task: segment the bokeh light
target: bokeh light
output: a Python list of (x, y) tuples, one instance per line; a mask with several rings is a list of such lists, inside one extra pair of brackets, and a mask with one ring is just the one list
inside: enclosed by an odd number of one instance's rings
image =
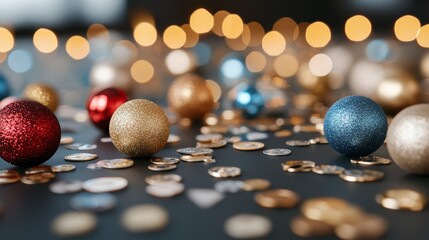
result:
[(265, 67), (267, 62), (266, 58), (261, 52), (257, 51), (252, 51), (252, 52), (248, 54), (245, 60), (247, 69), (251, 72), (253, 72), (255, 73), (263, 71)]
[(181, 26), (183, 27), (182, 28), (186, 34), (186, 41), (183, 47), (187, 48), (191, 48), (195, 46), (198, 43), (199, 39), (199, 35), (192, 30), (190, 25), (189, 24), (185, 24)]
[(0, 27), (0, 52), (1, 52), (5, 53), (10, 51), (14, 46), (14, 38), (11, 32), (7, 29), (6, 28)]
[(155, 71), (153, 65), (148, 61), (142, 59), (137, 61), (131, 66), (131, 75), (134, 80), (139, 83), (145, 83), (149, 81), (153, 78)]
[(57, 37), (54, 32), (48, 29), (43, 28), (39, 28), (34, 34), (33, 38), (33, 42), (35, 46), (40, 52), (45, 53), (50, 53), (56, 50), (58, 46), (58, 41)]
[(331, 58), (328, 55), (324, 54), (317, 54), (310, 59), (309, 64), (309, 68), (310, 72), (316, 76), (321, 77), (328, 75), (331, 72), (333, 65)]
[(6, 59), (8, 55), (7, 53), (1, 52), (0, 53), (0, 64), (4, 62)]
[(286, 42), (284, 38), (279, 32), (275, 31), (271, 31), (266, 34), (265, 35), (262, 40), (262, 47), (263, 49), (268, 55), (273, 56), (277, 56), (279, 55), (285, 50), (286, 46)]
[(296, 22), (291, 18), (287, 17), (285, 17), (276, 21), (273, 26), (273, 30), (277, 31), (282, 34), (286, 41), (287, 42), (291, 42), (295, 40), (298, 36), (299, 31), (295, 31), (295, 30), (298, 26)]
[(346, 21), (345, 26), (345, 33), (348, 39), (352, 41), (358, 42), (367, 39), (370, 34), (371, 34), (372, 28), (371, 21), (370, 23), (369, 19), (364, 16), (360, 15), (356, 15), (352, 17), (351, 17)]
[(290, 77), (296, 74), (297, 71), (299, 66), (299, 63), (295, 56), (294, 56), (290, 54), (284, 54), (279, 56), (275, 59), (273, 64), (275, 72), (280, 76), (283, 77)]
[(203, 34), (208, 32), (213, 29), (214, 23), (214, 18), (210, 12), (203, 8), (200, 8), (196, 10), (191, 14), (189, 22), (190, 22), (190, 26), (194, 32), (195, 31), (196, 33)]
[(209, 44), (203, 42), (199, 42), (195, 47), (191, 49), (191, 51), (194, 55), (196, 63), (196, 65), (201, 66), (207, 65), (210, 62), (212, 54), (212, 50)]
[(420, 46), (425, 48), (429, 48), (429, 24), (425, 24), (427, 25), (422, 26), (419, 31), (418, 34), (417, 38), (417, 42)]
[(265, 33), (264, 29), (260, 23), (256, 22), (251, 22), (247, 24), (248, 29), (249, 27), (250, 33), (250, 37), (249, 46), (251, 47), (255, 47), (261, 45), (263, 37), (264, 37)]
[(76, 60), (80, 60), (84, 58), (89, 54), (90, 48), (89, 42), (84, 38), (76, 35), (69, 38), (66, 44), (66, 51), (69, 55), (72, 58)]
[(207, 87), (208, 87), (212, 94), (214, 102), (216, 102), (220, 99), (222, 91), (222, 90), (219, 84), (216, 82), (212, 80), (206, 80)]
[(165, 62), (168, 69), (172, 74), (179, 75), (188, 72), (193, 66), (195, 61), (193, 59), (191, 55), (187, 52), (183, 50), (179, 49), (180, 50), (174, 50), (169, 53), (166, 58)]
[(9, 53), (7, 61), (8, 65), (14, 72), (19, 73), (24, 73), (31, 69), (33, 66), (33, 57), (31, 53), (27, 50), (21, 49), (15, 49)]
[(395, 35), (399, 41), (406, 42), (414, 41), (416, 38), (419, 30), (421, 26), (419, 19), (413, 16), (409, 15), (405, 15), (396, 20), (395, 24), (394, 25), (394, 31)]
[(168, 47), (172, 49), (177, 49), (183, 47), (186, 42), (186, 34), (184, 30), (180, 27), (176, 25), (171, 25), (164, 31), (163, 36), (163, 40), (164, 42), (167, 46)]
[(390, 58), (391, 52), (391, 50), (388, 43), (384, 40), (380, 39), (377, 39), (373, 40), (367, 45), (366, 52), (368, 58), (373, 61), (378, 62), (384, 61)]
[(240, 16), (236, 14), (230, 14), (224, 18), (222, 25), (222, 29), (223, 35), (227, 38), (233, 39), (237, 38), (242, 34), (244, 26), (243, 27), (243, 22)]
[(242, 62), (240, 60), (232, 58), (225, 61), (221, 66), (221, 71), (222, 73), (225, 77), (234, 79), (239, 78), (243, 75), (244, 71), (244, 67)]
[(318, 21), (309, 25), (306, 30), (305, 35), (306, 40), (309, 45), (315, 48), (320, 48), (324, 47), (328, 44), (331, 39), (331, 32), (329, 27), (325, 23)]
[(224, 20), (229, 14), (227, 11), (221, 10), (217, 12), (216, 13), (214, 16), (214, 25), (212, 30), (216, 35), (221, 37), (224, 36), (222, 29), (222, 25)]
[(126, 40), (121, 40), (115, 44), (112, 49), (111, 54), (113, 60), (119, 65), (125, 65), (130, 63), (136, 59), (137, 59), (138, 54), (138, 50), (135, 44), (130, 41)]
[(133, 34), (135, 41), (140, 45), (144, 47), (150, 46), (154, 44), (157, 39), (157, 31), (155, 27), (151, 24), (147, 22), (140, 22), (135, 28)]
[(108, 30), (104, 25), (96, 23), (97, 24), (93, 24), (88, 28), (87, 33), (87, 39), (92, 40), (90, 39), (98, 38), (108, 42), (110, 38), (110, 35)]

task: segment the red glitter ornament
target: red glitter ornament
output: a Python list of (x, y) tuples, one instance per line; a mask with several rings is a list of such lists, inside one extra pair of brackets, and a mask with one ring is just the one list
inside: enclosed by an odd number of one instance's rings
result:
[(0, 156), (6, 161), (14, 165), (22, 167), (36, 166), (46, 161), (51, 158), (58, 148), (61, 136), (61, 131), (59, 123), (53, 112), (43, 105), (37, 102), (26, 100), (19, 100), (9, 104), (0, 110)]
[(97, 92), (93, 93), (88, 99), (86, 106), (91, 120), (93, 124), (105, 132), (109, 132), (109, 123), (112, 116), (116, 109), (120, 106), (127, 101), (127, 96), (125, 92), (119, 88), (115, 88), (111, 87), (112, 88), (107, 88)]

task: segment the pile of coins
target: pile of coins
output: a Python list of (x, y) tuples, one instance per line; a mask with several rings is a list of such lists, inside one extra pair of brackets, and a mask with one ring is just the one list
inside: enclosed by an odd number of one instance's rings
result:
[(363, 169), (345, 169), (342, 167), (334, 165), (316, 165), (315, 161), (305, 160), (289, 160), (282, 163), (282, 167), (283, 171), (290, 172), (312, 172), (318, 174), (323, 174), (338, 175), (342, 179), (349, 182), (372, 182), (380, 180), (384, 177), (384, 173), (380, 171), (375, 170)]
[(189, 147), (185, 148), (182, 148), (177, 150), (178, 153), (183, 154), (180, 158), (181, 161), (194, 163), (197, 162), (214, 163), (217, 161), (212, 157), (213, 151), (213, 149), (209, 148)]
[(372, 214), (364, 212), (356, 206), (342, 199), (331, 197), (323, 197), (306, 200), (301, 206), (301, 210), (302, 216), (298, 216), (292, 219), (290, 226), (293, 233), (301, 237), (327, 237), (334, 234), (339, 238), (348, 240), (361, 239), (378, 239), (384, 235), (387, 230), (387, 223), (382, 217)]
[(390, 189), (380, 194), (376, 195), (376, 200), (379, 204), (388, 209), (397, 210), (406, 210), (415, 212), (423, 210), (427, 203), (427, 198), (421, 193), (417, 191), (409, 189)]
[(321, 144), (328, 144), (328, 142), (326, 138), (324, 137), (317, 137), (307, 140), (289, 140), (285, 142), (287, 144), (285, 145), (296, 147), (304, 147), (312, 145)]
[(21, 177), (20, 173), (15, 170), (0, 170), (0, 185), (7, 184), (15, 183), (20, 181), (25, 184), (34, 184), (47, 183), (55, 178), (55, 173), (68, 172), (75, 170), (75, 166), (70, 164), (61, 164), (63, 165), (52, 166), (54, 167), (43, 165), (37, 166), (29, 168), (25, 170), (25, 175)]

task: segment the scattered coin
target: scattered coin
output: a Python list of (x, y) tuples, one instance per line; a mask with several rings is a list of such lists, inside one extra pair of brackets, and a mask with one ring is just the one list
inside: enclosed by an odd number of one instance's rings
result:
[(314, 138), (309, 140), (310, 144), (328, 144), (328, 142), (326, 138), (324, 137), (316, 137), (318, 138)]
[(321, 221), (317, 221), (309, 219), (303, 216), (298, 216), (294, 218), (291, 221), (290, 227), (293, 233), (300, 237), (306, 237), (304, 238), (315, 237), (326, 237), (334, 234), (334, 226), (333, 226)]
[(52, 172), (52, 170), (51, 166), (41, 165), (37, 166), (31, 167), (25, 170), (25, 173), (26, 175), (33, 174), (48, 172)]
[(270, 181), (269, 181), (265, 179), (256, 178), (252, 179), (248, 179), (244, 180), (243, 181), (242, 189), (246, 191), (258, 191), (268, 189), (271, 185)]
[(293, 207), (297, 205), (299, 201), (299, 197), (298, 194), (290, 190), (284, 189), (272, 189), (270, 190), (266, 190), (255, 194), (254, 199), (258, 205), (259, 205), (266, 208), (289, 208)]
[(246, 137), (248, 141), (254, 141), (266, 139), (268, 138), (268, 134), (267, 133), (259, 132), (250, 132), (246, 134)]
[(351, 182), (371, 182), (379, 180), (383, 178), (384, 177), (384, 173), (380, 171), (372, 170), (367, 170), (354, 169), (350, 170), (346, 170), (338, 176), (344, 180)]
[(213, 167), (208, 170), (208, 174), (214, 177), (219, 178), (237, 177), (238, 176), (241, 174), (241, 169), (237, 167), (221, 166), (217, 166), (219, 167)]
[(290, 140), (285, 142), (286, 144), (287, 145), (297, 147), (302, 147), (309, 146), (311, 145), (310, 141), (306, 140)]
[(292, 131), (286, 130), (282, 130), (275, 132), (275, 136), (278, 137), (289, 137), (293, 135)]
[(146, 192), (151, 195), (153, 196), (166, 198), (175, 196), (180, 194), (184, 191), (185, 187), (182, 183), (164, 183), (166, 184), (150, 185), (146, 186)]
[(109, 137), (102, 137), (104, 138), (100, 138), (100, 142), (105, 143), (111, 143), (112, 141), (113, 140)]
[(352, 159), (349, 161), (353, 164), (364, 165), (387, 165), (391, 163), (392, 161), (389, 159), (376, 156), (368, 155), (370, 156), (366, 156), (360, 157), (356, 159)]
[(214, 188), (217, 191), (224, 193), (234, 193), (238, 192), (242, 189), (243, 185), (243, 183), (242, 181), (230, 180), (226, 180), (224, 181), (219, 181), (215, 183)]
[(282, 167), (284, 171), (293, 172), (308, 172), (312, 170), (312, 168), (316, 166), (316, 164), (314, 161), (304, 160), (290, 160), (282, 163)]
[(162, 207), (157, 205), (151, 204), (140, 204), (127, 208), (122, 215), (122, 224), (124, 228), (131, 232), (139, 233), (142, 232), (153, 232), (161, 230), (165, 228), (168, 224), (169, 220), (169, 216), (167, 211)]
[(148, 176), (145, 178), (145, 182), (150, 185), (156, 185), (168, 183), (178, 183), (182, 181), (182, 177), (180, 175), (174, 174), (158, 174), (154, 175)]
[(132, 167), (134, 165), (134, 161), (130, 159), (122, 158), (117, 158), (119, 159), (114, 159), (102, 160), (97, 162), (97, 165), (103, 168), (110, 169), (120, 169)]
[(373, 214), (366, 214), (368, 213), (360, 215), (358, 220), (346, 220), (340, 224), (335, 228), (335, 232), (338, 237), (342, 239), (348, 240), (361, 239), (380, 239), (384, 235), (387, 230), (387, 224), (385, 220), (381, 217)]
[(208, 148), (212, 149), (219, 148), (223, 147), (227, 145), (227, 141), (224, 139), (220, 139), (218, 140), (213, 140), (210, 142), (197, 142), (196, 147), (199, 148)]
[(181, 160), (187, 162), (199, 162), (208, 161), (212, 160), (212, 156), (202, 155), (196, 156), (188, 155), (184, 155), (180, 157)]
[(344, 172), (345, 170), (344, 168), (336, 165), (316, 165), (318, 166), (314, 166), (312, 169), (313, 172), (319, 174), (329, 174), (338, 175)]
[(210, 134), (200, 134), (196, 136), (196, 140), (199, 142), (205, 143), (209, 143), (213, 141), (214, 140), (221, 140), (223, 139), (223, 135), (218, 133), (212, 133)]
[(78, 192), (82, 190), (82, 181), (78, 180), (61, 180), (63, 181), (59, 181), (52, 183), (49, 187), (50, 191), (54, 193), (60, 194), (73, 193)]
[(34, 174), (26, 175), (21, 178), (21, 182), (25, 184), (35, 184), (46, 183), (50, 181), (54, 178), (55, 178), (55, 174), (51, 172), (46, 172), (42, 173), (38, 173)]
[(109, 210), (114, 208), (117, 204), (117, 200), (115, 196), (109, 193), (90, 193), (85, 192), (76, 194), (71, 200), (70, 203), (72, 208), (79, 211), (97, 212), (101, 212)]
[(188, 147), (186, 148), (182, 148), (177, 150), (177, 152), (182, 154), (189, 155), (195, 155), (193, 156), (202, 155), (211, 155), (213, 152), (213, 150), (208, 148), (200, 148), (192, 147)]
[(216, 163), (216, 160), (212, 158), (206, 158), (208, 159), (204, 159), (204, 163), (210, 163), (208, 164)]
[(272, 149), (267, 149), (263, 151), (263, 154), (270, 156), (284, 156), (289, 155), (293, 152), (291, 150), (284, 148), (276, 148)]
[(66, 172), (70, 172), (75, 170), (76, 168), (76, 166), (71, 164), (62, 164), (60, 165), (52, 166), (52, 172), (57, 173)]
[(376, 201), (384, 207), (388, 209), (399, 210), (422, 211), (426, 205), (427, 201), (426, 197), (422, 193), (409, 189), (390, 189), (381, 194), (376, 195)]
[(233, 137), (225, 138), (225, 139), (228, 143), (232, 143), (241, 142), (242, 140), (240, 136), (231, 136)]
[(97, 145), (93, 144), (76, 143), (74, 143), (72, 144), (64, 145), (64, 147), (70, 150), (93, 150), (97, 148)]
[(170, 134), (167, 140), (168, 145), (169, 144), (173, 144), (178, 142), (182, 139), (178, 136), (173, 134)]
[(148, 169), (152, 171), (158, 171), (156, 172), (163, 171), (168, 171), (173, 170), (177, 168), (177, 165), (165, 164), (166, 165), (156, 164), (152, 164), (148, 166)]
[(169, 157), (160, 157), (158, 158), (153, 158), (149, 161), (154, 164), (165, 165), (172, 165), (177, 164), (181, 161), (180, 160), (179, 158)]
[(73, 143), (74, 141), (73, 137), (68, 136), (64, 136), (62, 137), (61, 137), (60, 141), (60, 145), (68, 145)]
[(1, 170), (0, 173), (0, 185), (15, 183), (21, 180), (21, 177), (19, 173), (15, 170)]
[(217, 133), (220, 134), (224, 134), (228, 132), (228, 128), (226, 126), (220, 125), (215, 125), (213, 126), (204, 126), (200, 129), (201, 133), (206, 134), (213, 134)]
[(110, 192), (121, 190), (127, 187), (128, 183), (127, 179), (120, 177), (98, 177), (100, 178), (96, 178), (90, 179), (85, 181), (82, 186), (84, 190), (95, 193)]
[(193, 189), (188, 189), (186, 193), (187, 197), (195, 204), (199, 207), (203, 209), (206, 209), (212, 207), (224, 199), (225, 195), (212, 189), (205, 189), (195, 188)]
[(251, 214), (239, 214), (231, 217), (226, 220), (224, 226), (225, 231), (230, 237), (238, 239), (264, 239), (268, 236), (272, 229), (272, 224), (270, 219), (266, 217), (261, 215)]
[(52, 224), (52, 230), (56, 235), (64, 237), (72, 237), (81, 236), (89, 233), (95, 229), (97, 224), (97, 219), (95, 215), (91, 213), (85, 212), (67, 212), (62, 214), (55, 218)]
[(248, 141), (244, 141), (242, 142), (237, 142), (233, 144), (233, 148), (234, 148), (238, 150), (245, 151), (249, 151), (258, 150), (264, 148), (264, 143), (258, 142)]
[(93, 160), (99, 157), (97, 156), (99, 155), (92, 153), (74, 153), (76, 154), (71, 154), (64, 157), (65, 160), (70, 161), (77, 161), (79, 162), (84, 161), (88, 161)]

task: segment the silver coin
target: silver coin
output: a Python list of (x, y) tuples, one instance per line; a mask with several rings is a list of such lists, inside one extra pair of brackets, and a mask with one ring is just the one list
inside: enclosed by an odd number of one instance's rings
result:
[(93, 150), (97, 148), (97, 145), (93, 144), (76, 143), (72, 144), (64, 145), (65, 148), (72, 150)]
[(224, 193), (235, 193), (241, 191), (244, 184), (242, 181), (232, 180), (226, 180), (224, 181), (219, 181), (215, 183), (214, 187), (216, 191)]
[(52, 172), (58, 173), (65, 172), (70, 172), (75, 170), (76, 168), (76, 166), (71, 164), (60, 164), (62, 165), (57, 165), (52, 167)]
[(192, 147), (188, 147), (186, 148), (182, 148), (177, 150), (177, 152), (182, 154), (189, 155), (211, 155), (213, 152), (213, 150), (208, 148), (200, 148)]
[(132, 167), (134, 165), (134, 161), (130, 159), (120, 158), (118, 159), (111, 159), (98, 161), (96, 165), (98, 166), (96, 167), (100, 167), (108, 169), (120, 169)]
[(89, 192), (98, 193), (107, 192), (111, 192), (121, 190), (127, 187), (128, 183), (127, 179), (120, 177), (98, 177), (100, 178), (95, 178), (87, 180), (83, 183), (83, 189)]
[(70, 161), (88, 161), (93, 160), (99, 157), (97, 156), (99, 155), (92, 153), (74, 153), (76, 154), (71, 154), (64, 157), (65, 160)]
[(72, 198), (70, 203), (72, 208), (79, 211), (98, 212), (106, 211), (111, 209), (115, 207), (117, 204), (117, 200), (115, 196), (109, 193), (81, 193), (77, 194)]
[(160, 197), (172, 197), (176, 195), (181, 194), (185, 189), (184, 184), (180, 183), (167, 183), (163, 184), (153, 185), (148, 185), (146, 188), (146, 192), (151, 195), (153, 196)]
[(60, 145), (65, 145), (72, 144), (74, 141), (73, 137), (68, 136), (64, 136), (62, 137), (61, 137), (60, 141)]
[(218, 133), (212, 133), (210, 134), (200, 134), (196, 136), (196, 139), (198, 142), (202, 142), (206, 143), (211, 142), (214, 140), (219, 140), (223, 139), (223, 135)]
[(155, 185), (169, 183), (177, 183), (182, 181), (182, 177), (180, 175), (174, 174), (158, 174), (154, 175), (148, 176), (145, 178), (145, 182), (150, 185)]
[(267, 149), (263, 151), (263, 154), (271, 156), (284, 156), (289, 155), (293, 152), (291, 150), (284, 148), (277, 148), (273, 149)]
[(212, 163), (216, 163), (216, 160), (212, 158), (207, 158), (209, 159), (204, 159), (204, 163), (207, 163), (211, 164)]
[(270, 219), (264, 216), (260, 215), (244, 213), (245, 214), (240, 214), (230, 217), (225, 221), (224, 225), (224, 229), (228, 236), (234, 239), (268, 239), (267, 235), (268, 236), (272, 229), (272, 223)]
[(368, 155), (370, 156), (366, 156), (360, 157), (356, 159), (352, 159), (349, 161), (353, 164), (364, 165), (387, 165), (391, 163), (393, 161), (389, 159), (376, 156)]
[(95, 229), (97, 225), (97, 217), (93, 213), (85, 212), (66, 212), (56, 217), (52, 224), (52, 229), (55, 234), (61, 237), (79, 237), (89, 233)]
[(346, 170), (344, 168), (336, 165), (318, 165), (314, 167), (313, 166), (312, 170), (314, 173), (321, 174), (330, 174), (337, 175), (342, 173)]
[(195, 156), (188, 155), (184, 155), (180, 157), (181, 160), (187, 162), (197, 162), (210, 161), (211, 158), (212, 160), (212, 156), (203, 155)]
[(300, 147), (309, 146), (311, 145), (310, 141), (304, 140), (290, 140), (285, 142), (286, 144), (287, 145), (296, 147)]
[(214, 177), (219, 178), (237, 177), (237, 176), (241, 175), (241, 169), (237, 167), (221, 166), (217, 166), (219, 167), (213, 167), (208, 170), (208, 174)]
[(100, 141), (104, 143), (111, 143), (112, 141), (113, 140), (109, 137), (102, 137), (104, 138), (100, 138)]
[(164, 165), (156, 164), (152, 164), (148, 166), (148, 169), (152, 171), (168, 171), (176, 169), (178, 167), (175, 165)]
[(345, 170), (341, 175), (340, 173), (339, 177), (346, 181), (353, 182), (371, 182), (379, 180), (383, 178), (384, 177), (384, 173), (380, 171), (373, 170), (369, 170), (365, 169), (365, 170), (356, 169), (353, 169), (349, 170)]
[(54, 193), (60, 194), (73, 193), (78, 192), (82, 190), (82, 181), (78, 180), (62, 180), (64, 181), (59, 181), (52, 183), (49, 187), (50, 191)]
[(176, 164), (180, 162), (180, 160), (179, 158), (169, 157), (162, 157), (158, 158), (153, 158), (149, 161), (151, 161), (151, 163), (159, 165), (172, 165)]

